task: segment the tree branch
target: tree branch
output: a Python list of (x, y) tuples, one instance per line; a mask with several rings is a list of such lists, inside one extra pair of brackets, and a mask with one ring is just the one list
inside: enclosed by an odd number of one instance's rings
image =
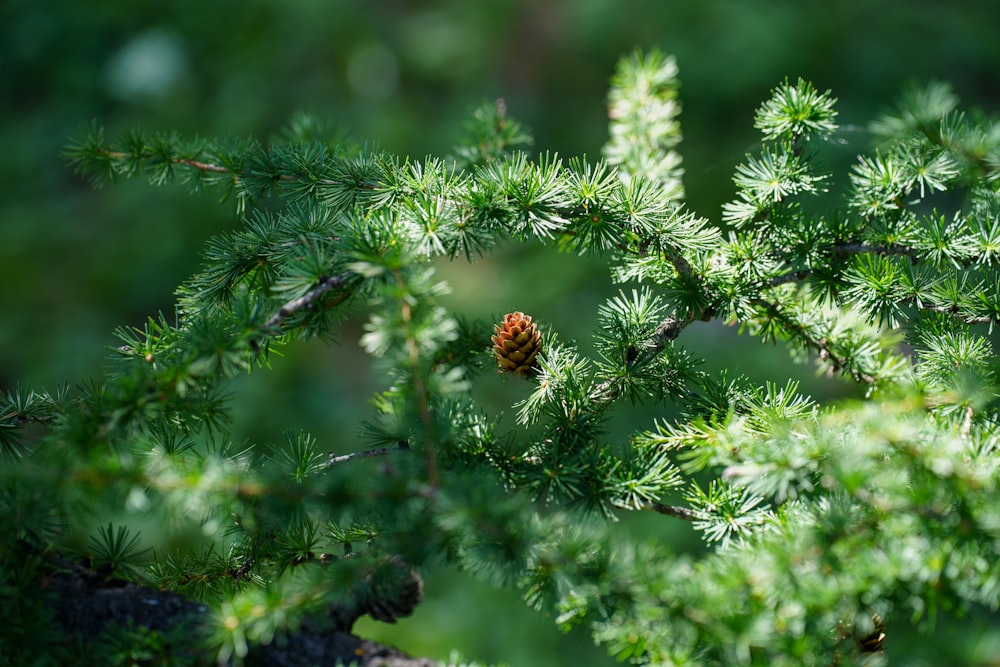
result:
[[(231, 169), (221, 165), (205, 162), (192, 158), (172, 157), (165, 161), (173, 164), (187, 166), (203, 172), (224, 173), (233, 173)], [(162, 158), (154, 153), (146, 152), (139, 154), (135, 154), (123, 151), (117, 151), (101, 147), (95, 147), (98, 154), (110, 160), (116, 160), (133, 159), (137, 158), (145, 161)]]
[[(280, 309), (265, 322), (262, 328), (267, 335), (279, 335), (281, 326), (285, 319), (300, 311), (311, 307), (322, 295), (331, 290), (343, 287), (353, 274), (349, 272), (344, 272), (336, 276), (325, 276), (320, 279), (315, 287), (305, 294), (284, 304)], [(250, 344), (256, 356), (261, 354), (261, 346), (259, 340), (252, 340)], [(345, 293), (344, 297), (332, 304), (338, 303), (348, 296)]]
[(397, 447), (381, 447), (342, 455), (330, 455), (327, 465), (329, 467), (354, 460), (373, 457), (385, 456), (401, 449)]
[(669, 505), (657, 502), (650, 502), (644, 508), (658, 513), (687, 521), (695, 521), (703, 517), (697, 512), (684, 507)]
[(833, 248), (834, 252), (838, 254), (866, 254), (893, 255), (909, 257), (915, 264), (918, 260), (917, 251), (909, 247), (894, 245), (872, 245), (862, 242), (852, 242), (848, 243), (836, 244)]
[[(105, 577), (79, 566), (69, 566), (44, 579), (40, 592), (49, 599), (58, 633), (72, 647), (77, 639), (85, 646), (106, 644), (106, 632), (114, 628), (140, 628), (172, 636), (191, 637), (191, 647), (173, 647), (174, 652), (204, 650), (197, 643), (201, 628), (210, 622), (207, 616), (208, 607), (177, 594)], [(429, 659), (413, 658), (391, 647), (362, 639), (349, 633), (349, 628), (332, 627), (330, 623), (307, 623), (270, 643), (249, 642), (248, 651), (243, 664), (279, 667), (300, 667), (313, 664), (350, 664), (362, 667), (432, 667), (437, 663)], [(215, 663), (216, 655), (202, 655), (197, 664)], [(217, 663), (224, 667), (234, 663), (226, 661)], [(329, 616), (336, 620), (335, 609)]]
[(330, 290), (343, 287), (353, 274), (348, 271), (335, 276), (325, 276), (320, 279), (315, 287), (305, 294), (284, 304), (263, 326), (267, 329), (279, 327), (284, 320), (301, 310), (311, 307), (318, 298)]
[(200, 171), (206, 172), (227, 173), (231, 173), (231, 170), (223, 166), (209, 163), (202, 162), (197, 160), (185, 158), (179, 158), (172, 161), (176, 164), (179, 164), (191, 167)]
[[(687, 318), (681, 319), (671, 316), (664, 319), (649, 339), (649, 345), (643, 348), (641, 352), (633, 347), (629, 347), (627, 366), (632, 368), (641, 364), (662, 351), (668, 343), (677, 338), (683, 330), (697, 318), (690, 314)], [(614, 378), (603, 381), (590, 391), (591, 397), (595, 400), (609, 403), (618, 397), (618, 388), (612, 389), (616, 383)], [(707, 319), (715, 313), (709, 309), (702, 315)]]
[(988, 316), (982, 316), (978, 317), (972, 316), (964, 316), (960, 314), (957, 306), (936, 306), (922, 303), (916, 305), (920, 309), (950, 315), (959, 319), (966, 324), (990, 324), (996, 322), (995, 318)]
[(773, 277), (760, 285), (760, 289), (764, 290), (792, 282), (797, 282), (805, 280), (813, 276), (815, 272), (808, 270), (800, 270), (786, 273)]

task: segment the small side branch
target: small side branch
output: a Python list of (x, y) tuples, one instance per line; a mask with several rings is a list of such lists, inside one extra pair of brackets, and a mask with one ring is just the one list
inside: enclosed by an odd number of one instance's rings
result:
[(915, 264), (918, 260), (917, 251), (909, 247), (894, 245), (872, 245), (861, 242), (844, 243), (834, 246), (834, 251), (839, 254), (861, 254), (894, 255), (909, 257)]
[(315, 287), (305, 294), (284, 304), (264, 325), (266, 329), (279, 327), (284, 320), (297, 312), (311, 307), (322, 295), (331, 290), (343, 287), (352, 274), (347, 271), (336, 276), (325, 276), (320, 279)]
[(203, 172), (230, 173), (230, 169), (220, 165), (202, 162), (197, 160), (184, 158), (180, 158), (173, 161), (177, 164), (188, 166)]
[(30, 415), (16, 412), (3, 415), (0, 421), (2, 425), (6, 419), (9, 426), (11, 424), (15, 427), (32, 424), (42, 424), (47, 425), (53, 423), (54, 417), (50, 415)]
[(687, 521), (695, 521), (703, 517), (695, 511), (687, 508), (655, 502), (651, 502), (644, 507), (660, 514)]
[(797, 282), (805, 280), (812, 276), (814, 272), (807, 270), (801, 270), (799, 271), (794, 271), (773, 277), (763, 283), (762, 289), (766, 289), (775, 287), (792, 282)]
[[(663, 320), (648, 340), (648, 344), (641, 351), (632, 346), (628, 350), (628, 367), (634, 367), (639, 366), (658, 354), (672, 341), (676, 339), (684, 329), (696, 319), (692, 314), (682, 320), (672, 315)], [(589, 393), (594, 400), (609, 403), (618, 397), (620, 390), (616, 379), (608, 379), (595, 386)], [(715, 316), (715, 311), (709, 308), (704, 310), (701, 314), (701, 319), (708, 320)]]
[[(696, 318), (692, 316), (682, 319), (671, 316), (663, 320), (657, 328), (653, 335), (654, 348), (658, 351), (663, 349), (668, 343), (673, 341), (680, 335), (681, 331), (693, 322)], [(701, 316), (705, 319), (709, 319), (715, 314), (707, 311)]]
[(675, 250), (674, 251), (666, 253), (666, 258), (671, 264), (679, 275), (686, 276), (691, 276), (694, 272), (693, 268), (684, 256), (679, 251)]
[(665, 318), (658, 326), (651, 338), (651, 345), (643, 351), (645, 355), (654, 355), (660, 352), (671, 342), (678, 338), (682, 331), (696, 320), (709, 321), (718, 314), (711, 308), (706, 308), (697, 315), (691, 314), (683, 318), (679, 318), (672, 315)]
[[(315, 287), (311, 289), (305, 294), (284, 304), (281, 308), (264, 323), (261, 331), (265, 336), (281, 334), (280, 327), (287, 318), (300, 311), (311, 307), (322, 295), (331, 290), (343, 287), (350, 278), (352, 274), (347, 271), (336, 276), (325, 276), (320, 279)], [(262, 351), (260, 340), (251, 340), (251, 346), (255, 354), (260, 355)], [(342, 301), (346, 296), (341, 297), (335, 303)]]
[[(204, 162), (193, 158), (176, 157), (172, 157), (164, 161), (177, 165), (187, 166), (202, 172), (223, 173), (232, 173), (231, 169), (218, 164)], [(131, 160), (136, 158), (146, 161), (151, 161), (155, 159), (163, 159), (153, 153), (149, 152), (144, 152), (137, 155), (123, 151), (112, 150), (105, 148), (97, 148), (98, 154), (109, 160)]]
[(327, 465), (329, 467), (340, 464), (359, 459), (382, 456), (386, 456), (399, 449), (396, 447), (382, 447), (341, 455), (330, 455)]
[(938, 306), (927, 304), (917, 304), (917, 307), (923, 310), (946, 314), (954, 317), (967, 324), (993, 324), (996, 322), (995, 318), (988, 316), (970, 316), (962, 315), (957, 306)]

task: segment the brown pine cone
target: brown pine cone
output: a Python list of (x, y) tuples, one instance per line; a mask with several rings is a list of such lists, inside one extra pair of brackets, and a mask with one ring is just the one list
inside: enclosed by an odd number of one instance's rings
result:
[(518, 311), (504, 316), (503, 321), (495, 326), (496, 334), (490, 338), (494, 344), (493, 351), (497, 358), (501, 371), (515, 373), (527, 377), (533, 369), (537, 367), (537, 356), (541, 350), (541, 335), (531, 317)]

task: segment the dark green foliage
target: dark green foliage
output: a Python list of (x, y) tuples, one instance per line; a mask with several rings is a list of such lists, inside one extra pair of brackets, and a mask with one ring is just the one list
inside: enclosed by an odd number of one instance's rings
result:
[[(907, 660), (908, 648), (892, 639), (916, 627), (918, 648), (958, 617), (995, 620), (1000, 598), (1000, 527), (996, 356), (989, 336), (1000, 312), (1000, 134), (991, 120), (962, 112), (946, 87), (917, 88), (873, 128), (879, 143), (846, 174), (824, 172), (822, 154), (837, 131), (834, 98), (803, 81), (778, 85), (754, 117), (762, 145), (735, 170), (735, 196), (716, 224), (685, 209), (681, 198), (676, 66), (655, 52), (623, 60), (613, 81), (607, 162), (522, 152), (529, 138), (498, 102), (475, 111), (454, 159), (401, 159), (378, 150), (338, 145), (298, 118), (280, 144), (196, 142), (132, 131), (110, 146), (97, 126), (85, 129), (66, 152), (77, 169), (98, 184), (135, 176), (216, 188), (235, 201), (243, 225), (209, 242), (202, 269), (179, 288), (177, 314), (120, 330), (113, 369), (103, 380), (55, 395), (19, 390), (4, 395), (0, 413), (7, 547), (39, 555), (68, 548), (70, 527), (111, 507), (173, 527), (197, 525), (201, 541), (155, 555), (139, 570), (140, 538), (108, 523), (84, 550), (94, 564), (209, 603), (211, 647), (223, 660), (240, 660), (254, 643), (271, 641), (339, 608), (391, 616), (402, 581), (385, 572), (442, 563), (522, 591), (529, 605), (553, 613), (561, 626), (583, 625), (617, 657), (650, 664), (872, 664)], [(448, 287), (434, 276), (435, 260), (475, 260), (511, 242), (550, 244), (558, 250), (600, 256), (624, 288), (596, 312), (595, 358), (589, 358), (540, 317), (544, 347), (509, 426), (478, 402), (470, 387), (499, 380), (488, 369), (492, 323), (462, 319), (440, 305)], [(371, 450), (335, 457), (293, 424), (285, 442), (232, 444), (227, 429), (226, 381), (240, 373), (259, 374), (277, 349), (306, 337), (338, 338), (338, 325), (358, 303), (369, 309), (361, 344), (387, 382), (360, 425)], [(719, 318), (869, 390), (865, 401), (824, 406), (801, 394), (794, 382), (756, 387), (744, 378), (710, 373), (682, 345), (690, 324)], [(708, 545), (701, 557), (679, 556), (669, 544), (636, 543), (614, 523), (627, 512), (656, 512), (666, 521), (689, 520)], [(635, 425), (628, 442), (608, 442), (606, 422), (625, 402), (678, 406), (682, 417)], [(161, 645), (160, 635), (126, 629), (108, 644), (123, 655)], [(873, 613), (888, 623), (885, 657), (862, 652), (881, 648)], [(19, 571), (4, 562), (5, 587), (22, 586)]]

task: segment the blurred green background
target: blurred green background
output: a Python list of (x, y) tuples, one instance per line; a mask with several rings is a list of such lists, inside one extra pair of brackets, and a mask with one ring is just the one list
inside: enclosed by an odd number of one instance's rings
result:
[[(148, 314), (172, 313), (175, 287), (197, 268), (204, 240), (237, 225), (231, 203), (219, 203), (217, 194), (128, 182), (97, 192), (74, 176), (58, 156), (69, 135), (94, 118), (114, 137), (133, 125), (190, 136), (273, 137), (296, 111), (312, 112), (351, 138), (414, 157), (449, 152), (469, 109), (482, 101), (505, 97), (509, 112), (533, 130), (537, 149), (596, 158), (606, 138), (605, 90), (617, 59), (638, 47), (675, 53), (681, 70), (686, 198), (695, 211), (717, 221), (722, 203), (732, 196), (731, 170), (757, 143), (752, 112), (781, 79), (802, 76), (839, 97), (841, 131), (830, 160), (843, 166), (868, 147), (864, 125), (889, 104), (906, 82), (939, 79), (951, 82), (965, 106), (1000, 107), (1000, 2), (981, 1), (655, 0), (500, 0), (426, 2), (339, 0), (175, 0), (170, 3), (138, 3), (131, 0), (8, 0), (0, 6), (0, 147), (0, 390), (18, 383), (49, 387), (101, 373), (116, 325), (141, 325)], [(284, 429), (309, 430), (333, 451), (357, 447), (357, 424), (371, 393), (385, 386), (357, 345), (362, 319), (348, 323), (336, 345), (307, 344), (289, 348), (272, 370), (235, 382), (234, 437), (276, 441)], [(521, 665), (611, 663), (584, 635), (559, 636), (550, 621), (525, 612), (514, 594), (496, 593), (456, 575), (430, 573), (427, 603), (398, 628), (366, 624), (361, 630), (416, 653), (444, 658), (453, 646), (472, 658)], [(440, 269), (456, 289), (446, 304), (460, 314), (481, 319), (519, 308), (587, 350), (598, 304), (615, 291), (601, 263), (530, 248), (506, 248), (474, 268), (460, 262)], [(817, 378), (808, 366), (792, 367), (783, 349), (759, 345), (720, 324), (698, 324), (685, 331), (680, 344), (707, 358), (707, 366), (745, 372), (758, 381), (799, 377), (808, 391), (824, 399), (857, 391), (840, 381)], [(629, 523), (628, 528), (690, 549), (694, 540), (686, 528), (654, 516)], [(490, 378), (476, 391), (508, 407), (527, 392), (520, 384)], [(617, 414), (613, 434), (647, 426), (670, 408), (652, 407)]]

